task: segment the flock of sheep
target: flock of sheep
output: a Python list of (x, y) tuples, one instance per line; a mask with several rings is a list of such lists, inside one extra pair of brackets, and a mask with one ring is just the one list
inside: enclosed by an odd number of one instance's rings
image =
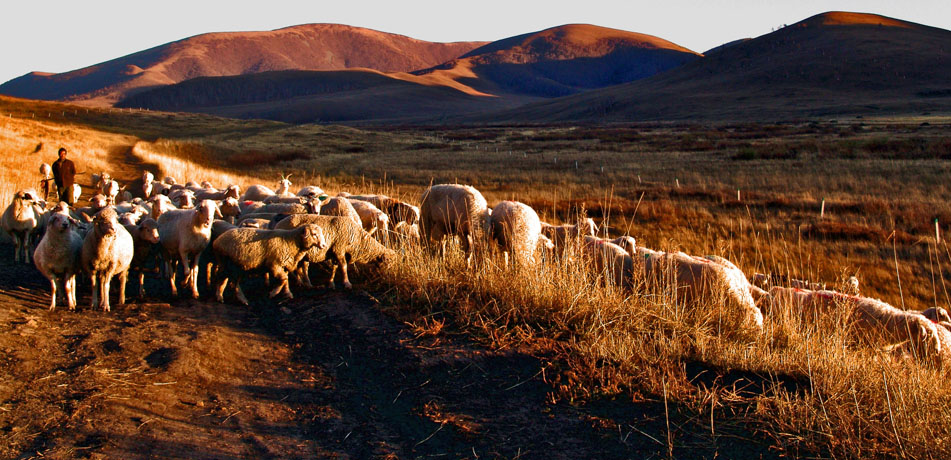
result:
[(201, 279), (222, 303), (228, 287), (233, 287), (236, 302), (249, 303), (240, 286), (247, 274), (265, 274), (270, 285), (270, 296), (292, 296), (290, 284), (311, 287), (309, 264), (329, 262), (331, 285), (339, 267), (345, 288), (351, 288), (347, 266), (354, 263), (379, 265), (395, 258), (394, 248), (417, 243), (436, 251), (450, 238), (457, 238), (470, 266), (474, 255), (500, 250), (504, 264), (523, 270), (541, 263), (575, 257), (604, 282), (628, 289), (638, 285), (668, 290), (676, 302), (691, 305), (701, 298), (713, 299), (743, 332), (760, 333), (764, 327), (764, 309), (769, 314), (790, 310), (808, 319), (837, 308), (851, 308), (851, 328), (864, 338), (871, 338), (913, 356), (951, 365), (951, 318), (944, 309), (934, 308), (921, 312), (901, 310), (878, 300), (859, 296), (857, 279), (851, 277), (840, 292), (809, 283), (756, 273), (751, 280), (733, 263), (719, 256), (693, 256), (680, 252), (661, 252), (637, 246), (634, 237), (601, 238), (594, 220), (585, 218), (567, 226), (543, 223), (531, 206), (515, 201), (503, 201), (490, 208), (482, 193), (470, 186), (455, 184), (432, 185), (423, 192), (418, 206), (382, 195), (329, 195), (313, 184), (292, 193), (289, 177), (282, 177), (276, 190), (252, 184), (243, 194), (235, 184), (219, 191), (208, 182), (179, 184), (171, 177), (160, 181), (145, 171), (141, 198), (134, 198), (106, 174), (96, 175), (98, 192), (86, 207), (72, 208), (61, 202), (50, 208), (33, 190), (19, 190), (0, 219), (3, 229), (15, 240), (15, 261), (29, 262), (32, 243), (38, 239), (32, 261), (51, 282), (51, 311), (61, 296), (72, 311), (76, 305), (76, 274), (86, 274), (92, 287), (92, 307), (109, 311), (109, 282), (118, 274), (120, 303), (124, 303), (129, 271), (138, 275), (138, 296), (144, 296), (144, 275), (159, 272), (168, 280), (172, 295), (178, 295), (177, 266), (182, 264), (183, 286), (197, 299)]

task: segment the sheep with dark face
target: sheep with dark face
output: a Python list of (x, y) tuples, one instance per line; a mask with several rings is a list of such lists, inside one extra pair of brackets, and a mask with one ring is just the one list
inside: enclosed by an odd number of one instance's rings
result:
[(5, 232), (9, 234), (13, 240), (15, 247), (15, 261), (29, 263), (31, 251), (31, 238), (40, 223), (40, 217), (34, 205), (38, 198), (35, 192), (30, 189), (16, 191), (11, 203), (0, 217), (0, 224)]
[(195, 209), (167, 211), (158, 218), (160, 241), (170, 283), (172, 294), (177, 296), (177, 287), (175, 283), (177, 262), (181, 261), (184, 268), (185, 284), (191, 287), (191, 294), (194, 299), (198, 297), (198, 260), (202, 251), (209, 243), (211, 236), (211, 228), (215, 217), (222, 217), (217, 206), (212, 200), (202, 200)]
[(119, 304), (125, 303), (125, 287), (131, 262), (134, 255), (134, 244), (131, 236), (125, 228), (118, 223), (116, 211), (111, 207), (106, 207), (95, 216), (92, 227), (85, 237), (81, 252), (81, 265), (84, 271), (90, 278), (93, 291), (91, 308), (101, 307), (103, 311), (110, 311), (109, 297), (109, 289), (112, 278), (118, 274), (119, 280)]
[(218, 268), (215, 277), (215, 290), (218, 301), (223, 303), (223, 295), (229, 279), (233, 280), (237, 300), (246, 306), (248, 302), (241, 289), (240, 282), (247, 272), (266, 271), (273, 280), (277, 280), (277, 284), (270, 292), (270, 297), (274, 297), (282, 292), (289, 298), (293, 298), (286, 275), (295, 269), (311, 248), (324, 249), (328, 246), (320, 226), (314, 225), (304, 225), (298, 228), (286, 230), (282, 229), (274, 230), (243, 228), (235, 228), (225, 232), (214, 241), (213, 248)]
[(343, 284), (346, 289), (351, 289), (352, 285), (349, 280), (347, 267), (349, 263), (366, 263), (374, 265), (378, 265), (395, 258), (395, 252), (383, 246), (364, 230), (361, 225), (346, 217), (338, 216), (325, 216), (309, 214), (296, 214), (287, 217), (276, 224), (275, 229), (289, 229), (299, 227), (303, 225), (314, 224), (320, 227), (328, 244), (327, 248), (322, 249), (312, 248), (308, 253), (300, 275), (302, 283), (306, 286), (310, 285), (307, 269), (308, 263), (315, 263), (329, 260), (334, 264), (328, 286), (334, 288), (334, 278), (338, 265), (341, 270), (343, 278)]
[(80, 270), (80, 258), (83, 246), (83, 238), (73, 228), (72, 218), (66, 214), (58, 212), (51, 214), (47, 227), (46, 233), (37, 246), (34, 256), (34, 263), (41, 273), (51, 281), (51, 298), (50, 311), (54, 310), (58, 292), (65, 297), (69, 310), (75, 310), (76, 303), (75, 286), (75, 276)]
[(444, 238), (458, 236), (463, 250), (466, 254), (467, 264), (471, 263), (472, 255), (486, 242), (487, 225), (491, 211), (487, 206), (487, 202), (480, 192), (471, 186), (456, 184), (441, 184), (429, 187), (423, 192), (420, 202), (420, 233), (423, 244), (429, 245), (436, 242), (442, 242)]

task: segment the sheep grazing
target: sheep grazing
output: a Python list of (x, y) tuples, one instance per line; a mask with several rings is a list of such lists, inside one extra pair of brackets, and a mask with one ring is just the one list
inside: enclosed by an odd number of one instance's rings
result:
[(943, 308), (939, 307), (931, 307), (921, 312), (921, 315), (935, 323), (942, 323), (946, 322), (951, 323), (951, 317), (948, 312), (948, 311)]
[(349, 200), (343, 197), (334, 197), (326, 200), (320, 205), (320, 214), (330, 216), (339, 216), (349, 218), (362, 227), (362, 221), (359, 214)]
[(133, 256), (130, 266), (130, 271), (137, 272), (139, 285), (138, 296), (140, 298), (145, 297), (144, 280), (146, 271), (154, 272), (157, 267), (149, 267), (150, 264), (157, 261), (160, 237), (157, 222), (150, 218), (146, 218), (137, 224), (122, 224), (131, 235), (133, 242)]
[(407, 224), (405, 221), (396, 223), (393, 229), (393, 233), (396, 235), (397, 239), (405, 244), (418, 244), (420, 241), (419, 224)]
[(550, 239), (554, 245), (556, 253), (560, 255), (564, 254), (568, 244), (572, 243), (579, 244), (584, 236), (595, 236), (597, 232), (597, 227), (594, 221), (588, 217), (580, 220), (575, 224), (552, 225), (546, 223), (542, 223), (541, 228), (541, 233)]
[(379, 209), (371, 203), (366, 201), (355, 200), (351, 198), (350, 203), (359, 216), (363, 228), (373, 235), (377, 230), (381, 230), (384, 237), (388, 234), (389, 219), (386, 213)]
[(275, 191), (263, 185), (254, 184), (248, 187), (244, 194), (240, 199), (240, 201), (262, 201), (268, 197), (275, 195)]
[(34, 205), (36, 198), (35, 193), (31, 190), (27, 189), (15, 192), (11, 203), (0, 217), (0, 225), (3, 229), (13, 240), (15, 248), (15, 262), (22, 262), (29, 263), (31, 250), (31, 238), (39, 223), (40, 217)]
[(429, 245), (434, 242), (440, 242), (446, 237), (460, 237), (462, 249), (466, 254), (467, 264), (471, 263), (472, 255), (485, 240), (487, 225), (491, 212), (488, 208), (486, 200), (479, 191), (470, 186), (455, 184), (442, 184), (429, 187), (423, 192), (420, 202), (420, 229), (421, 239), (424, 244)]
[(198, 297), (197, 283), (198, 279), (197, 269), (200, 255), (202, 251), (209, 243), (211, 236), (211, 228), (215, 217), (222, 217), (216, 205), (212, 200), (202, 200), (195, 209), (168, 211), (162, 214), (157, 221), (159, 225), (160, 241), (170, 283), (172, 294), (177, 295), (177, 288), (175, 284), (176, 270), (178, 261), (182, 261), (185, 278), (185, 284), (191, 286), (191, 294), (194, 299)]
[(195, 192), (195, 198), (198, 200), (208, 199), (217, 201), (224, 200), (228, 198), (232, 198), (236, 200), (240, 197), (240, 187), (237, 185), (231, 185), (225, 189), (220, 191), (212, 189), (200, 189)]
[(636, 253), (636, 241), (634, 237), (628, 236), (622, 236), (607, 241), (620, 247), (624, 249), (627, 253), (633, 257)]
[(686, 302), (690, 302), (704, 295), (705, 290), (714, 295), (722, 294), (727, 314), (733, 316), (741, 327), (761, 331), (763, 326), (763, 316), (753, 297), (751, 286), (744, 273), (731, 262), (717, 256), (697, 257), (678, 252), (674, 253), (666, 253), (645, 248), (638, 247), (634, 261), (642, 266), (645, 281), (650, 285), (655, 283), (666, 288), (678, 298), (682, 298)]
[[(385, 247), (363, 230), (360, 224), (347, 217), (337, 216), (326, 216), (307, 214), (297, 214), (289, 216), (278, 223), (274, 229), (290, 229), (309, 224), (316, 224), (321, 228), (328, 244), (327, 248), (319, 250), (311, 249), (308, 253), (305, 261), (311, 263), (321, 262), (329, 259), (334, 263), (329, 282), (329, 287), (334, 288), (334, 278), (338, 265), (341, 270), (343, 278), (343, 284), (346, 289), (352, 289), (348, 276), (348, 263), (366, 263), (378, 265), (394, 258), (395, 252)], [(309, 275), (307, 271), (307, 263), (303, 265), (302, 277), (305, 285), (309, 285)]]
[(399, 200), (388, 197), (384, 195), (352, 195), (347, 197), (352, 201), (357, 200), (369, 202), (388, 215), (392, 223), (405, 222), (411, 225), (419, 221), (419, 208)]
[(83, 239), (72, 227), (71, 217), (61, 213), (54, 213), (50, 217), (45, 234), (37, 246), (33, 259), (37, 268), (51, 283), (51, 296), (50, 311), (54, 310), (56, 305), (57, 293), (65, 297), (69, 309), (74, 311), (76, 306), (75, 283), (75, 275), (80, 269), (80, 257), (83, 245)]
[(116, 211), (111, 207), (106, 207), (95, 216), (92, 228), (85, 237), (81, 251), (81, 266), (86, 274), (90, 276), (93, 292), (91, 304), (92, 308), (101, 307), (103, 311), (110, 311), (109, 297), (109, 289), (112, 278), (118, 274), (119, 280), (119, 304), (125, 304), (125, 288), (129, 268), (134, 255), (134, 245), (132, 237), (124, 227), (118, 224)]
[(523, 203), (514, 201), (502, 201), (493, 208), (489, 220), (489, 235), (497, 242), (504, 252), (505, 264), (508, 265), (510, 252), (516, 265), (522, 267), (530, 267), (536, 263), (534, 254), (538, 246), (538, 241), (541, 234), (541, 224), (537, 213), (529, 206)]
[(614, 285), (627, 287), (631, 286), (635, 268), (634, 260), (625, 249), (613, 243), (594, 236), (586, 235), (582, 238), (581, 251), (591, 268), (607, 282)]
[(215, 289), (218, 302), (223, 302), (223, 294), (229, 279), (234, 280), (236, 299), (246, 306), (248, 302), (241, 289), (240, 283), (245, 273), (264, 270), (274, 279), (278, 281), (268, 296), (274, 297), (282, 292), (289, 298), (293, 298), (288, 281), (288, 273), (296, 269), (310, 248), (325, 249), (328, 245), (320, 226), (314, 225), (304, 225), (294, 229), (269, 230), (246, 228), (236, 228), (226, 232), (216, 239), (213, 245), (217, 267)]

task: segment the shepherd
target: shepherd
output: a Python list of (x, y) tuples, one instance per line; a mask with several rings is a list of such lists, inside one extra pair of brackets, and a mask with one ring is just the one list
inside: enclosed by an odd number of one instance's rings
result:
[(72, 190), (74, 182), (75, 170), (75, 166), (73, 162), (66, 158), (68, 151), (64, 148), (60, 148), (58, 152), (59, 158), (52, 166), (54, 179), (59, 195), (59, 200), (70, 205), (74, 205), (72, 194)]

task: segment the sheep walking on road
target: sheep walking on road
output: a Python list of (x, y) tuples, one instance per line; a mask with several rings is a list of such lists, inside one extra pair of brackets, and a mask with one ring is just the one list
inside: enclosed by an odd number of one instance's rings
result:
[(116, 211), (111, 207), (106, 207), (94, 217), (92, 229), (88, 232), (84, 240), (81, 252), (81, 265), (84, 271), (90, 278), (93, 291), (91, 304), (92, 308), (100, 307), (104, 311), (110, 311), (109, 296), (109, 290), (111, 281), (114, 276), (119, 275), (119, 304), (125, 304), (125, 288), (129, 269), (134, 253), (134, 245), (132, 237), (124, 227), (118, 223)]
[(310, 248), (325, 249), (328, 245), (320, 226), (315, 225), (304, 225), (297, 228), (273, 230), (246, 228), (235, 228), (225, 232), (214, 241), (213, 248), (218, 268), (215, 277), (215, 289), (217, 300), (223, 303), (223, 295), (229, 279), (233, 280), (237, 300), (246, 306), (248, 302), (239, 285), (246, 273), (254, 271), (266, 271), (272, 279), (277, 281), (276, 285), (271, 291), (268, 297), (274, 297), (282, 292), (289, 298), (293, 298), (288, 281), (288, 273), (295, 270)]
[(35, 207), (33, 206), (37, 199), (35, 192), (31, 190), (20, 190), (15, 193), (11, 203), (0, 217), (0, 224), (5, 232), (9, 234), (13, 240), (15, 248), (15, 262), (30, 263), (31, 237), (39, 222), (39, 216)]
[(50, 311), (55, 309), (58, 293), (64, 297), (70, 311), (75, 310), (76, 302), (76, 291), (75, 276), (80, 269), (80, 258), (83, 245), (83, 240), (79, 233), (73, 230), (72, 220), (68, 215), (60, 213), (53, 213), (50, 217), (45, 234), (37, 246), (34, 256), (34, 263), (39, 270), (51, 283), (51, 296)]
[(216, 216), (222, 217), (215, 202), (208, 200), (203, 200), (193, 209), (168, 211), (161, 215), (158, 220), (160, 239), (162, 250), (166, 263), (166, 268), (170, 283), (172, 294), (176, 296), (178, 292), (175, 282), (177, 265), (179, 261), (183, 264), (185, 278), (184, 284), (191, 287), (191, 294), (193, 298), (198, 298), (198, 265), (200, 253), (210, 242), (212, 224)]

